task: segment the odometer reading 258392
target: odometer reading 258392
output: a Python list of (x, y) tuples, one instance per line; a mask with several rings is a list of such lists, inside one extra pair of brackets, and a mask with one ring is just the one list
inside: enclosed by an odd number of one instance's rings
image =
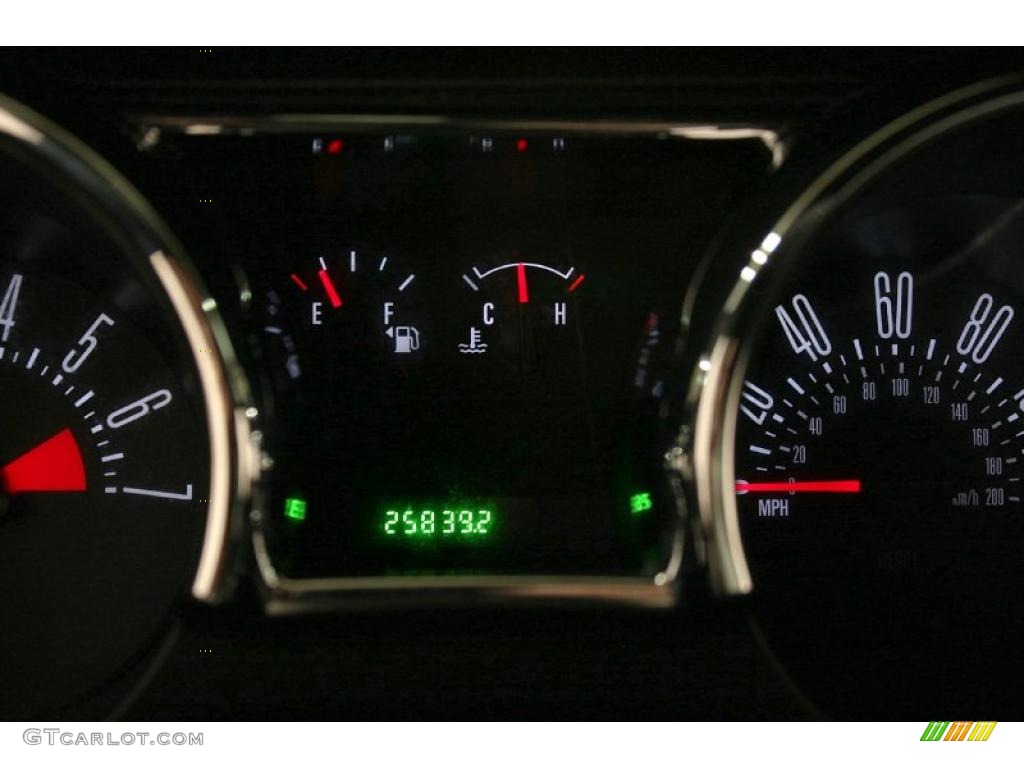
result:
[[(853, 507), (898, 509), (906, 517), (922, 516), (921, 523), (944, 510), (1001, 510), (1022, 504), (1020, 453), (1024, 444), (1024, 373), (996, 355), (1014, 320), (1014, 307), (990, 290), (977, 291), (967, 301), (941, 302), (948, 312), (930, 316), (936, 301), (922, 302), (915, 275), (909, 270), (880, 270), (869, 276), (852, 307), (822, 307), (809, 291), (794, 293), (775, 307), (777, 343), (770, 346), (771, 366), (754, 363), (743, 386), (738, 440), (736, 493), (744, 497), (742, 515), (783, 524), (792, 517), (817, 517)], [(850, 312), (860, 313), (867, 322), (851, 320)], [(938, 282), (922, 290), (942, 290)]]

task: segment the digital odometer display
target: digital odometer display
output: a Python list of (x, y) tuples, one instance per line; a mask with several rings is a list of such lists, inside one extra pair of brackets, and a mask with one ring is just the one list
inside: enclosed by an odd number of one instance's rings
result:
[(448, 543), (480, 543), (492, 541), (496, 521), (493, 509), (451, 508), (440, 507), (415, 509), (408, 507), (386, 509), (381, 529), (384, 536), (398, 543), (406, 542), (419, 544)]

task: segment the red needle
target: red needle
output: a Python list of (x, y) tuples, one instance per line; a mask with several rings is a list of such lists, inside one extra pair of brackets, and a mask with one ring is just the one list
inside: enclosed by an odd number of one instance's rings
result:
[(526, 272), (526, 268), (524, 263), (517, 263), (517, 270), (518, 296), (518, 302), (521, 304), (529, 303), (529, 299)]
[(86, 491), (86, 480), (84, 466), (80, 450), (70, 429), (66, 428), (13, 460), (0, 469), (0, 476), (4, 492), (10, 495), (27, 492), (45, 492)]
[(735, 491), (739, 494), (745, 493), (804, 492), (831, 493), (861, 493), (861, 480), (812, 481), (772, 482), (751, 483), (744, 481), (735, 481)]
[(342, 306), (342, 301), (330, 277), (325, 269), (319, 269), (318, 274), (319, 278), (326, 292), (332, 307), (336, 309)]

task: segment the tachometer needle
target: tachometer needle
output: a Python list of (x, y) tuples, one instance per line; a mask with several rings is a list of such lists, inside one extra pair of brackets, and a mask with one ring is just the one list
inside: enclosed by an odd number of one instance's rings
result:
[(0, 469), (3, 492), (9, 495), (30, 492), (61, 492), (86, 491), (86, 477), (80, 449), (70, 429), (66, 428), (13, 460)]
[(331, 306), (336, 309), (342, 306), (342, 301), (329, 275), (326, 270), (322, 268), (318, 271), (318, 275), (330, 302)]
[(528, 288), (526, 274), (526, 268), (524, 263), (517, 263), (518, 300), (519, 304), (525, 304), (529, 302)]
[(739, 480), (735, 482), (735, 490), (736, 494), (755, 493), (796, 493), (800, 492), (813, 493), (861, 493), (861, 481), (856, 479), (846, 480), (810, 481), (768, 482), (753, 483)]

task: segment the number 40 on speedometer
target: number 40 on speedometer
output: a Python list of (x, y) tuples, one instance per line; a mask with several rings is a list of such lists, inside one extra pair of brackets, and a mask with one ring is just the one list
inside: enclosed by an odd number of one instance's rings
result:
[(896, 268), (865, 274), (857, 299), (813, 300), (811, 291), (797, 292), (774, 308), (777, 330), (754, 359), (743, 387), (740, 408), (743, 418), (737, 440), (737, 494), (760, 499), (747, 513), (770, 518), (789, 518), (796, 512), (791, 499), (800, 493), (823, 499), (801, 505), (803, 511), (849, 505), (922, 509), (975, 507), (981, 509), (1020, 503), (1024, 373), (1015, 359), (997, 354), (1013, 327), (1014, 307), (997, 299), (995, 290), (981, 290), (969, 297), (917, 294), (913, 272)]

